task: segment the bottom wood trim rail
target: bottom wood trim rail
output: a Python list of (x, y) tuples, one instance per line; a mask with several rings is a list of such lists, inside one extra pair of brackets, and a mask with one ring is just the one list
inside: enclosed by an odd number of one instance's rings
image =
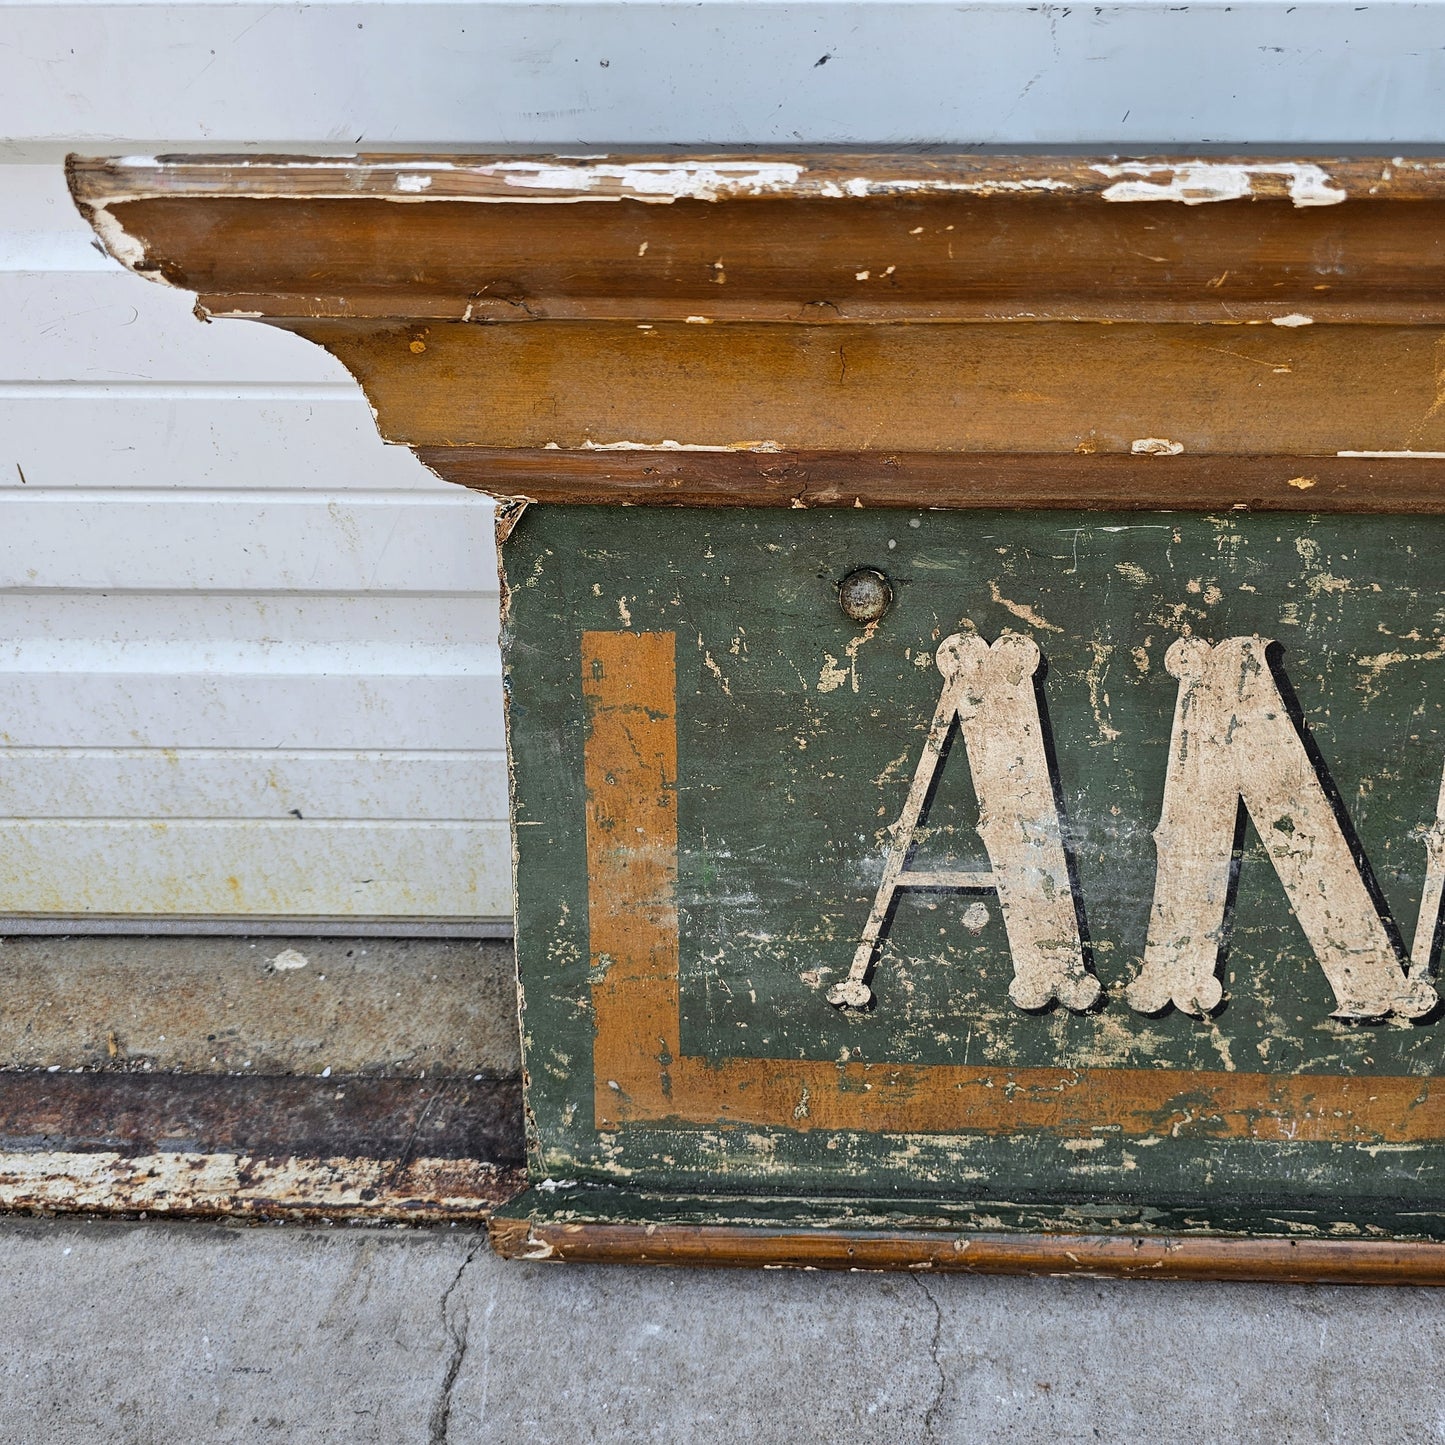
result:
[(401, 1079), (364, 1076), (268, 1077), (95, 1072), (70, 1074), (0, 1071), (0, 1210), (272, 1219), (433, 1222), (479, 1220), (523, 1186), (520, 1083), (515, 1078)]
[(881, 1234), (844, 1231), (773, 1230), (722, 1225), (537, 1222), (493, 1216), (488, 1225), (491, 1245), (500, 1256), (512, 1259), (673, 1265), (873, 1270), (922, 1270), (987, 1274), (1060, 1275), (1149, 1279), (1445, 1286), (1445, 1242), (1411, 1241), (1148, 1237), (1120, 1237), (1082, 1234), (957, 1234), (902, 1231)]

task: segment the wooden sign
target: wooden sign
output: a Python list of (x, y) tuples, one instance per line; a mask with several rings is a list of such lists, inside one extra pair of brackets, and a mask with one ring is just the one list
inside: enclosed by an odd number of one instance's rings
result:
[(116, 252), (199, 293), (206, 313), (261, 315), (327, 344), (365, 384), (383, 427), (445, 476), (498, 494), (530, 1188), (492, 1218), (497, 1247), (524, 1256), (1434, 1281), (1445, 1275), (1445, 1094), (1435, 1080), (1445, 1027), (1436, 974), (1445, 880), (1445, 370), (1445, 170), (1429, 161), (834, 158), (85, 162), (73, 183)]

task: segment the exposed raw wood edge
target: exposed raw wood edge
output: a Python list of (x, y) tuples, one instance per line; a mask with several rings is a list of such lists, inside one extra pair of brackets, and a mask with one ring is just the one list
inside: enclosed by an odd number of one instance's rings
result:
[(1445, 1243), (1410, 1241), (1270, 1239), (1227, 1237), (1122, 1237), (1079, 1234), (1040, 1234), (913, 1232), (864, 1233), (827, 1230), (795, 1230), (671, 1224), (557, 1223), (493, 1217), (488, 1226), (492, 1246), (502, 1257), (529, 1260), (866, 1270), (894, 1270), (1132, 1278), (1333, 1283), (1445, 1285)]
[[(589, 320), (639, 324), (744, 322), (825, 327), (897, 323), (1140, 321), (1229, 325), (1421, 324), (1445, 320), (1435, 258), (1423, 241), (1404, 247), (1380, 206), (1352, 209), (1347, 219), (1291, 214), (1335, 209), (1350, 196), (1382, 201), (1445, 201), (1445, 161), (919, 156), (836, 153), (680, 157), (136, 157), (69, 161), (74, 198), (113, 256), (136, 272), (197, 293), (197, 315), (302, 322), (327, 318), (506, 323)], [(1231, 209), (1207, 222), (1184, 218), (1182, 210), (1236, 200), (1265, 203), (1269, 216)], [(634, 201), (639, 209), (567, 219), (559, 204)], [(462, 217), (456, 202), (502, 206), (498, 215)], [(360, 232), (371, 232), (364, 267), (350, 250)], [(299, 251), (274, 240), (293, 229), (308, 239)]]
[(1106, 202), (1173, 202), (1195, 205), (1242, 199), (1283, 201), (1297, 207), (1339, 204), (1352, 195), (1402, 200), (1445, 196), (1445, 160), (1430, 158), (1335, 158), (1150, 156), (1146, 157), (931, 154), (832, 151), (823, 154), (755, 152), (695, 155), (496, 156), (358, 155), (350, 157), (171, 155), (67, 159), (72, 192), (87, 214), (100, 214), (112, 203), (159, 197), (210, 196), (241, 198), (345, 199), (374, 197), (407, 203), (441, 200), (541, 204), (634, 200), (648, 204), (789, 197), (846, 201), (924, 195), (1097, 198)]
[[(528, 507), (538, 499), (508, 491), (505, 495), (497, 494), (496, 499), (498, 504), (495, 513), (495, 533), (499, 559), (502, 549), (512, 532), (521, 520)], [(505, 579), (499, 572), (499, 595), (505, 595)]]
[(507, 499), (521, 493), (538, 502), (622, 505), (957, 508), (1029, 508), (1116, 510), (1233, 510), (1445, 514), (1445, 454), (1322, 457), (1072, 454), (750, 452), (643, 450), (611, 451), (512, 450), (476, 447), (419, 447), (416, 454), (438, 477)]
[(184, 1150), (130, 1156), (112, 1152), (45, 1151), (0, 1153), (0, 1210), (245, 1218), (265, 1219), (434, 1222), (480, 1220), (520, 1190), (524, 1181), (520, 1169), (474, 1160), (343, 1156), (275, 1158)]
[(149, 279), (170, 285), (161, 272), (160, 267), (149, 262), (146, 242), (129, 234), (110, 212), (106, 201), (82, 196), (76, 186), (73, 164), (78, 158), (71, 156), (67, 158), (67, 172), (76, 204), (83, 217), (96, 233), (109, 256), (124, 266)]

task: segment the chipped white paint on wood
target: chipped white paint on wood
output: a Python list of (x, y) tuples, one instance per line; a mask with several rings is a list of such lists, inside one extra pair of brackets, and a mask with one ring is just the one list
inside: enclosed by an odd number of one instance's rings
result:
[[(405, 203), (429, 200), (483, 204), (566, 204), (631, 201), (655, 204), (777, 196), (840, 200), (935, 194), (1038, 194), (1075, 189), (1071, 181), (1046, 175), (1019, 177), (906, 176), (884, 172), (840, 178), (791, 161), (692, 160), (673, 163), (611, 160), (604, 156), (569, 161), (563, 155), (542, 160), (448, 159), (410, 160), (372, 156), (286, 160), (237, 158), (227, 162), (226, 194), (270, 198), (280, 185), (292, 198), (329, 199), (354, 197), (358, 173), (371, 182), (366, 193), (378, 199)], [(122, 156), (117, 163), (131, 172), (126, 201), (169, 195), (178, 176), (195, 176), (189, 163), (162, 156)], [(87, 204), (108, 250), (119, 261), (133, 267), (145, 260), (144, 245), (110, 212), (111, 199), (88, 199)], [(207, 315), (256, 316), (258, 311), (232, 310)], [(870, 279), (870, 270), (855, 273), (858, 281)]]
[(0, 1152), (0, 1210), (61, 1209), (68, 1211), (142, 1211), (153, 1214), (318, 1215), (405, 1219), (412, 1222), (480, 1215), (517, 1186), (509, 1172), (474, 1160), (421, 1157), (411, 1160), (362, 1157), (265, 1159), (239, 1154), (176, 1150), (136, 1156), (112, 1152)]
[[(1062, 193), (1074, 199), (1097, 196), (1104, 202), (1180, 202), (1187, 205), (1286, 197), (1296, 207), (1329, 206), (1349, 199), (1344, 177), (1357, 195), (1372, 196), (1408, 179), (1426, 189), (1440, 184), (1441, 162), (1398, 158), (1325, 163), (1280, 160), (1203, 160), (1097, 162), (1078, 169), (1050, 159), (982, 162), (973, 170), (948, 162), (934, 169), (888, 154), (857, 157), (859, 175), (838, 175), (837, 165), (814, 168), (798, 160), (733, 160), (705, 157), (668, 163), (600, 157), (510, 160), (489, 156), (410, 159), (371, 154), (340, 158), (129, 156), (97, 166), (83, 165), (75, 172), (76, 196), (114, 256), (139, 272), (155, 274), (144, 235), (121, 234), (111, 208), (160, 196), (352, 201), (360, 194), (377, 203), (564, 204), (629, 201), (664, 204), (758, 198), (838, 201), (955, 193), (976, 196)], [(248, 296), (239, 303), (203, 298), (196, 313), (208, 317), (259, 317)], [(856, 269), (855, 281), (887, 280), (897, 267)], [(1313, 324), (1312, 316), (1296, 312), (1268, 319), (1287, 328)], [(613, 447), (651, 449), (678, 445), (665, 441), (608, 443)], [(712, 262), (713, 281), (726, 282), (722, 259)], [(711, 325), (714, 318), (701, 314), (684, 317), (687, 323)], [(467, 302), (460, 319), (472, 321), (477, 301)], [(729, 446), (764, 449), (764, 443), (738, 442)]]
[[(668, 203), (686, 199), (714, 200), (732, 196), (752, 196), (788, 188), (797, 184), (804, 168), (796, 164), (742, 161), (701, 165), (695, 164), (582, 162), (573, 164), (515, 161), (477, 169), (496, 176), (507, 187), (529, 192), (557, 192), (555, 196), (530, 195), (529, 199), (571, 201), (637, 199), (645, 202)], [(612, 185), (605, 193), (599, 188), (607, 181)]]
[[(1042, 657), (1035, 641), (1020, 634), (1004, 634), (991, 645), (975, 634), (953, 634), (938, 645), (935, 661), (944, 679), (939, 701), (886, 861), (883, 876), (847, 978), (829, 991), (828, 1000), (838, 1006), (866, 1007), (873, 997), (866, 980), (896, 893), (902, 888), (989, 890), (997, 894), (1014, 966), (1009, 995), (1018, 1008), (1037, 1011), (1057, 999), (1070, 1009), (1086, 1010), (1100, 998), (1100, 984), (1086, 968), (1034, 681)], [(989, 870), (949, 871), (908, 869), (908, 856), (955, 721), (963, 737), (980, 811), (977, 829), (991, 864)]]
[(1283, 186), (1295, 207), (1329, 206), (1345, 202), (1348, 192), (1334, 184), (1326, 170), (1318, 164), (1304, 162), (1256, 164), (1199, 160), (1175, 164), (1136, 162), (1097, 165), (1093, 168), (1108, 177), (1119, 177), (1103, 194), (1106, 202), (1179, 202), (1189, 206), (1250, 198), (1256, 194), (1256, 182), (1273, 181)]
[(1411, 458), (1440, 460), (1445, 459), (1445, 451), (1409, 450), (1338, 450), (1335, 455), (1342, 457), (1372, 458), (1385, 459), (1395, 458), (1402, 459)]
[[(568, 449), (586, 451), (662, 451), (685, 452), (729, 452), (742, 451), (766, 453), (778, 453), (783, 449), (773, 440), (745, 441), (717, 444), (684, 443), (669, 439), (654, 441), (625, 440), (603, 443), (585, 439), (577, 447)], [(543, 450), (562, 450), (559, 443), (549, 442), (544, 444)], [(704, 323), (708, 319), (699, 317), (688, 317), (689, 322)]]
[(1267, 658), (1268, 640), (1249, 635), (1227, 639), (1214, 646), (1197, 637), (1181, 638), (1166, 653), (1166, 668), (1179, 682), (1160, 823), (1155, 833), (1158, 867), (1143, 969), (1126, 992), (1131, 1008), (1153, 1014), (1172, 1004), (1187, 1013), (1206, 1014), (1221, 1002), (1222, 987), (1216, 975), (1225, 930), (1235, 834), (1242, 800), (1288, 897), (1294, 914), (1337, 998), (1337, 1017), (1423, 1016), (1437, 1004), (1437, 994), (1423, 972), (1405, 972), (1296, 725), (1289, 715)]

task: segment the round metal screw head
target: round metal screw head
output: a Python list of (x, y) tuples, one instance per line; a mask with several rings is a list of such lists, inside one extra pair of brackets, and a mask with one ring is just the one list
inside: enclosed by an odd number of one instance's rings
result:
[(838, 594), (840, 606), (845, 614), (855, 623), (868, 624), (880, 620), (892, 602), (892, 590), (888, 578), (881, 572), (872, 568), (859, 568), (848, 574), (839, 585)]

